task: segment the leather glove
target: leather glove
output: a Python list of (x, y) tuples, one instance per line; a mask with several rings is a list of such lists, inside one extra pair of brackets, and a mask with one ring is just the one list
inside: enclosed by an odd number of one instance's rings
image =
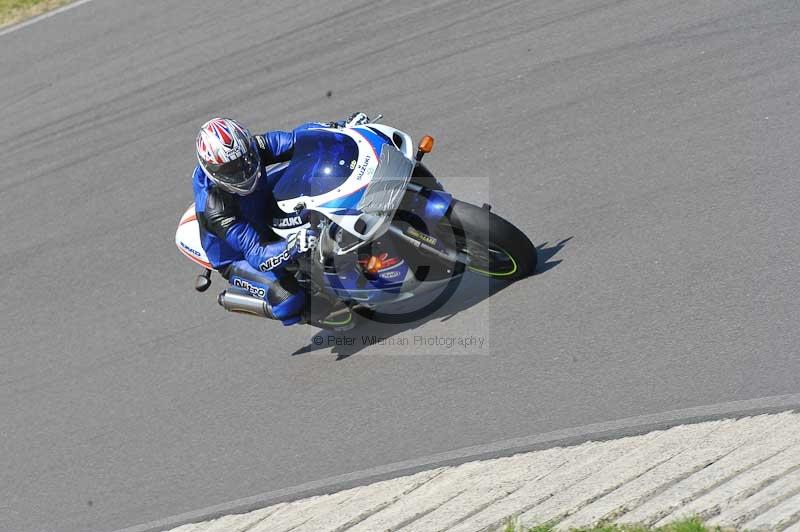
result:
[(370, 121), (369, 117), (365, 113), (361, 112), (357, 112), (352, 115), (346, 119), (345, 123), (345, 127), (353, 127), (369, 123)]
[(288, 244), (287, 249), (291, 249), (293, 253), (300, 254), (312, 251), (316, 248), (318, 237), (317, 233), (313, 230), (309, 228), (303, 228), (295, 234), (290, 236), (288, 239)]

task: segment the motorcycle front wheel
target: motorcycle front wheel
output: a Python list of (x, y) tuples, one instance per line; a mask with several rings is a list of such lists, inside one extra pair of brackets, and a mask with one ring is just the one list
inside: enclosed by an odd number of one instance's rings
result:
[(450, 232), (454, 235), (457, 249), (469, 257), (467, 269), (482, 276), (511, 281), (517, 280), (534, 274), (537, 264), (537, 252), (535, 247), (526, 235), (514, 225), (487, 209), (454, 199), (452, 204), (440, 227), (440, 231)]

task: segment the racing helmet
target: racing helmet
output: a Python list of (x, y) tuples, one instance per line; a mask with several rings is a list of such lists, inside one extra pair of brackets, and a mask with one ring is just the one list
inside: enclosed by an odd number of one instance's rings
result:
[(255, 190), (261, 171), (260, 157), (256, 140), (249, 131), (236, 121), (228, 118), (212, 118), (201, 127), (196, 139), (197, 159), (205, 175), (219, 188), (238, 195), (247, 195)]

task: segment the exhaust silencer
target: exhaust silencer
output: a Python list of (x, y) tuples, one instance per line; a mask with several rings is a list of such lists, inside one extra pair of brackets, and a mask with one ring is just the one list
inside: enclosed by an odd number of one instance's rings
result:
[(274, 319), (269, 306), (266, 301), (252, 296), (246, 291), (231, 288), (220, 293), (218, 297), (218, 303), (228, 311), (249, 314), (266, 318)]

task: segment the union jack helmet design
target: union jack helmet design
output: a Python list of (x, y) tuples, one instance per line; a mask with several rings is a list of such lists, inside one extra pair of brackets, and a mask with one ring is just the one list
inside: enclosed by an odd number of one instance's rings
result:
[(196, 140), (197, 159), (206, 176), (217, 186), (229, 192), (246, 196), (254, 190), (261, 172), (260, 157), (256, 140), (247, 129), (234, 120), (226, 118), (212, 118), (201, 127)]

